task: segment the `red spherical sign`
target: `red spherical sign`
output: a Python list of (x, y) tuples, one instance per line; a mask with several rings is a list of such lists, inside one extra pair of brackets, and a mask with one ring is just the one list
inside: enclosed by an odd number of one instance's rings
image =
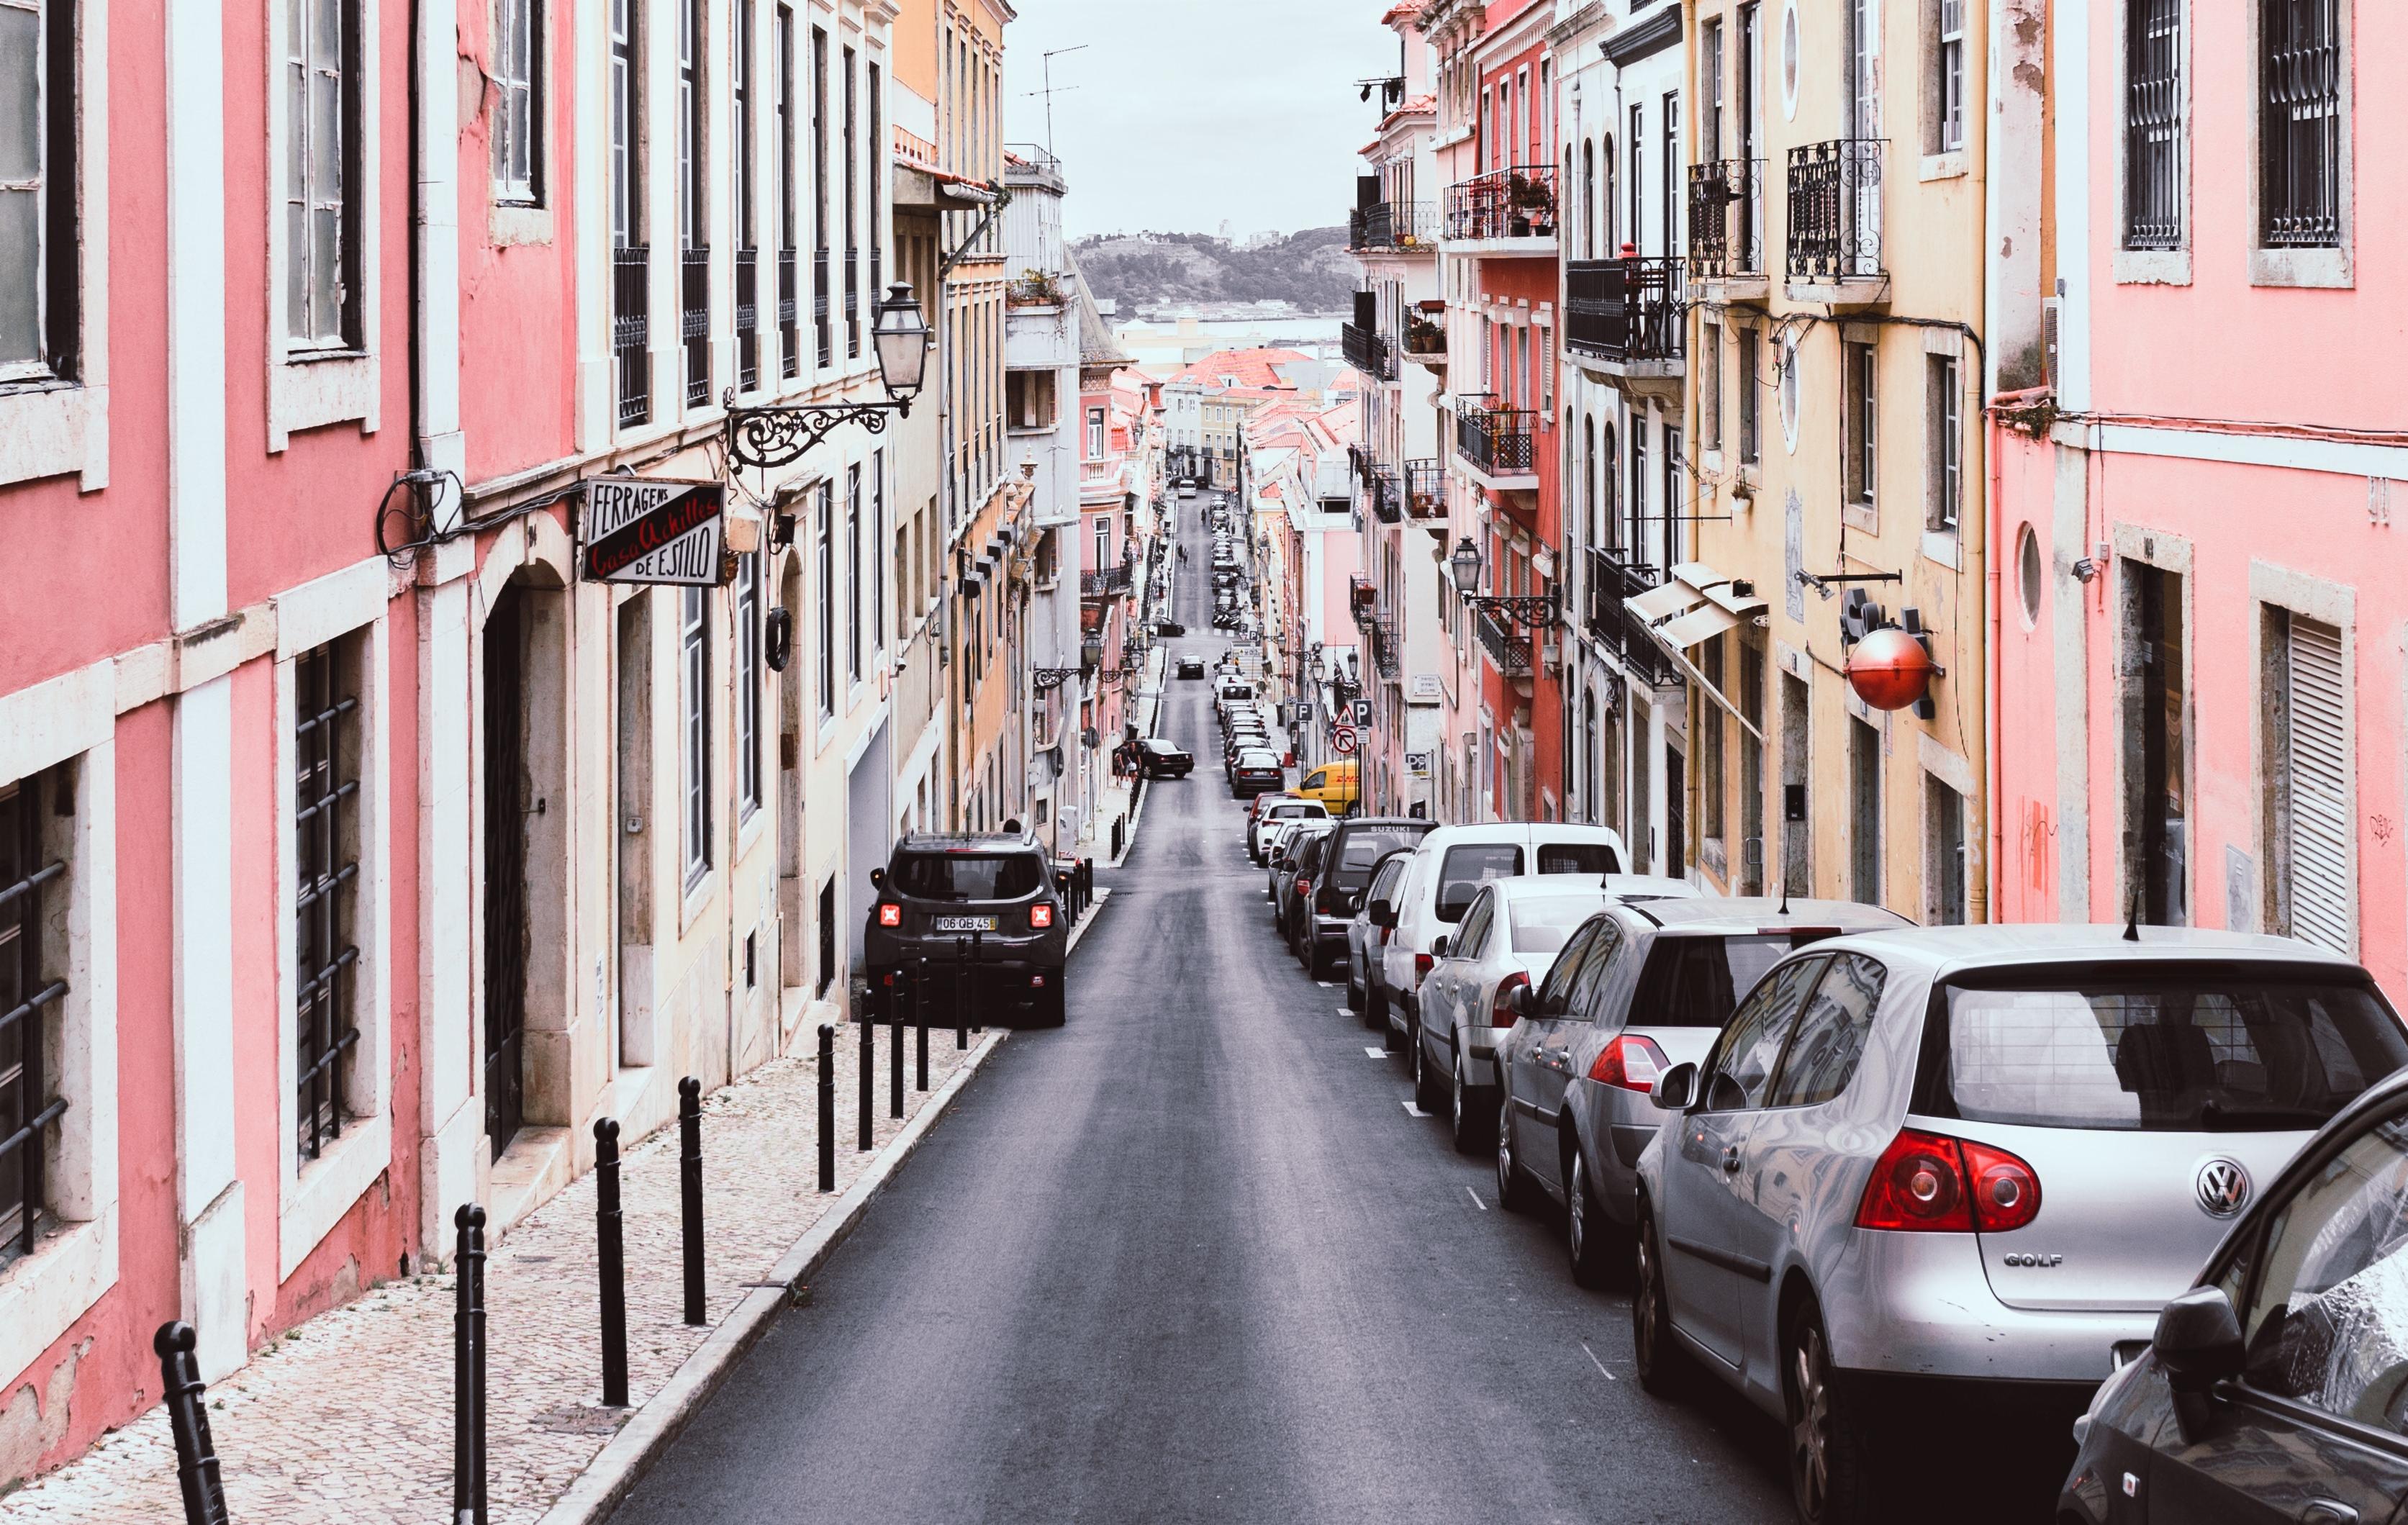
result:
[(1854, 645), (1846, 660), (1846, 673), (1852, 688), (1869, 706), (1885, 711), (1905, 710), (1925, 697), (1938, 667), (1919, 640), (1901, 628), (1892, 626), (1871, 632)]

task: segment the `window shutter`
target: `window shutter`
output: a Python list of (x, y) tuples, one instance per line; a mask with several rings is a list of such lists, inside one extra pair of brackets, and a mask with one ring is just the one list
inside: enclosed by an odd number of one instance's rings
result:
[(2350, 880), (2351, 828), (2348, 816), (2343, 652), (2339, 630), (2295, 615), (2290, 619), (2286, 655), (2290, 722), (2286, 738), (2288, 786), (2289, 934), (2348, 955), (2356, 951)]

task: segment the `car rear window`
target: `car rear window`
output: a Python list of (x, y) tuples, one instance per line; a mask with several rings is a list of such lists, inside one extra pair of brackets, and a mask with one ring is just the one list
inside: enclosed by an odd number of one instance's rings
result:
[(1824, 929), (1815, 931), (1742, 934), (1668, 934), (1658, 938), (1650, 952), (1629, 1011), (1631, 1027), (1722, 1028), (1762, 974), (1790, 951), (1832, 935)]
[(1454, 919), (1445, 914), (1450, 903), (1466, 909), (1480, 885), (1497, 879), (1518, 876), (1522, 872), (1523, 856), (1520, 845), (1509, 843), (1465, 844), (1448, 849), (1440, 862), (1435, 902), (1441, 919)]
[(1342, 847), (1335, 870), (1335, 881), (1344, 887), (1356, 887), (1368, 883), (1371, 870), (1390, 852), (1413, 846), (1432, 827), (1400, 824), (1387, 825), (1357, 825), (1343, 828)]
[(1227, 684), (1222, 689), (1223, 698), (1242, 701), (1254, 698), (1254, 690), (1251, 685), (1242, 683)]
[(1934, 1029), (1927, 1031), (1918, 1104), (1966, 1119), (2033, 1126), (2148, 1131), (2265, 1131), (2314, 1129), (2381, 1077), (2408, 1062), (2408, 1037), (2369, 985), (2311, 971), (2186, 963), (2142, 971), (2125, 963), (1951, 982), (1933, 1009)]
[(892, 880), (900, 893), (912, 898), (945, 900), (1016, 899), (1035, 893), (1045, 881), (1041, 858), (1031, 853), (992, 854), (967, 852), (906, 854), (897, 857)]
[(1558, 953), (1570, 934), (1599, 910), (1600, 897), (1595, 893), (1584, 896), (1559, 896), (1515, 899), (1510, 906), (1512, 951), (1517, 954)]
[(1535, 850), (1538, 873), (1541, 875), (1566, 873), (1603, 874), (1620, 872), (1620, 867), (1613, 850), (1604, 843), (1541, 843)]

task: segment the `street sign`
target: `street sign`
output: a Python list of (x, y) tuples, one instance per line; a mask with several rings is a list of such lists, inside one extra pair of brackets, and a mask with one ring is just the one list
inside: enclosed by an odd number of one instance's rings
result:
[(1341, 755), (1352, 755), (1357, 748), (1357, 731), (1350, 725), (1341, 724), (1333, 727), (1330, 733), (1330, 743), (1334, 751)]
[(609, 476), (585, 480), (583, 573), (588, 580), (611, 583), (716, 585), (721, 582), (724, 490), (719, 482)]
[(1372, 715), (1371, 702), (1367, 698), (1356, 698), (1351, 702), (1353, 724), (1358, 727), (1368, 728), (1371, 725)]

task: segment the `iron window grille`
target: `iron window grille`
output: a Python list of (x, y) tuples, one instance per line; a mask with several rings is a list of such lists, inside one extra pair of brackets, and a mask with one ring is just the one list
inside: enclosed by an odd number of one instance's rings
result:
[(1687, 252), (1692, 272), (1699, 278), (1713, 279), (1762, 274), (1763, 161), (1759, 159), (1727, 159), (1690, 166), (1687, 214)]
[(295, 662), (295, 1028), (296, 1146), (301, 1158), (316, 1159), (341, 1131), (345, 1117), (342, 1067), (358, 1039), (353, 995), (358, 954), (353, 936), (357, 880), (358, 772), (356, 662), (347, 641), (336, 641), (303, 654)]
[(779, 252), (777, 272), (777, 316), (780, 338), (781, 372), (783, 379), (792, 380), (799, 376), (798, 276), (796, 252), (790, 248)]
[(2170, 250), (2181, 247), (2183, 236), (2182, 0), (2128, 0), (2125, 150), (2125, 248), (2135, 250)]
[(613, 348), (616, 369), (617, 422), (622, 428), (644, 424), (650, 419), (651, 387), (648, 308), (649, 302), (649, 246), (632, 245), (613, 249)]
[(2341, 240), (2340, 192), (2341, 63), (2338, 0), (2260, 0), (2260, 151), (2262, 237), (2265, 247), (2338, 247)]
[(0, 269), (0, 382), (76, 379), (79, 330), (77, 86), (79, 5), (73, 0), (12, 0), (0, 13), (10, 18), (11, 43), (0, 64), (0, 97), (10, 102), (7, 163), (0, 172), (0, 226), (11, 229), (6, 269)]
[(684, 354), (685, 405), (689, 408), (705, 407), (710, 398), (709, 283), (710, 252), (707, 245), (685, 248), (681, 256), (681, 332)]
[(1808, 281), (1877, 277), (1883, 273), (1881, 201), (1884, 140), (1866, 138), (1842, 138), (1796, 146), (1789, 149), (1786, 269), (1789, 280)]
[(68, 1102), (50, 1094), (44, 1023), (68, 989), (64, 980), (45, 979), (45, 892), (64, 879), (64, 863), (45, 859), (43, 820), (46, 793), (64, 812), (64, 780), (37, 775), (0, 789), (0, 1261), (32, 1251), (37, 1221), (45, 1211), (46, 1152), (51, 1127), (65, 1111)]
[(738, 390), (751, 393), (759, 387), (757, 309), (757, 251), (747, 248), (737, 251), (735, 273), (736, 326), (738, 352)]
[(819, 367), (828, 367), (833, 363), (833, 340), (830, 304), (830, 251), (823, 246), (815, 252), (813, 258), (813, 307), (816, 363)]

